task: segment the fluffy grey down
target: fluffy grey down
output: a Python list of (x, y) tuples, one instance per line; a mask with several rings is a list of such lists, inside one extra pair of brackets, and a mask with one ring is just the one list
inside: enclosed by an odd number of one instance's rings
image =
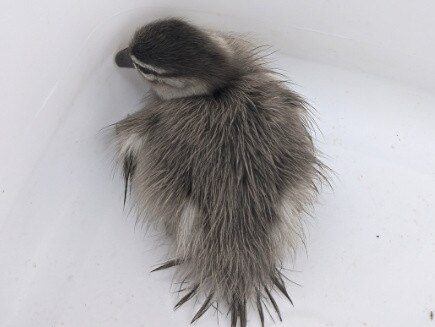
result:
[(313, 203), (320, 183), (324, 178), (324, 167), (319, 160), (310, 135), (309, 107), (302, 97), (292, 91), (278, 75), (266, 67), (261, 49), (237, 36), (205, 30), (179, 19), (167, 19), (154, 22), (139, 29), (128, 48), (117, 56), (119, 66), (134, 67), (150, 83), (151, 89), (145, 108), (116, 123), (114, 141), (125, 180), (125, 191), (131, 187), (131, 201), (140, 220), (162, 228), (172, 245), (170, 251), (172, 259), (155, 270), (174, 267), (178, 278), (187, 286), (176, 308), (197, 296), (204, 301), (192, 322), (198, 319), (214, 304), (227, 308), (231, 315), (231, 327), (247, 325), (247, 305), (255, 307), (264, 325), (264, 307), (272, 308), (281, 317), (273, 292), (280, 292), (290, 300), (280, 268), (287, 255), (291, 255), (303, 238), (303, 222), (306, 216), (306, 209)]

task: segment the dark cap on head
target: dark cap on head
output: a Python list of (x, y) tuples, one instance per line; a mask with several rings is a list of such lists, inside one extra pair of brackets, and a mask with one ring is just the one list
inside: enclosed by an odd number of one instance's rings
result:
[(220, 48), (218, 43), (214, 40), (204, 31), (181, 19), (175, 18), (170, 18), (153, 22), (140, 28), (135, 34), (129, 48), (119, 53), (116, 58), (116, 63), (122, 67), (131, 67), (132, 63), (128, 58), (127, 60), (125, 51), (134, 56), (141, 62), (162, 69), (175, 76), (194, 77), (215, 84), (220, 84), (235, 74), (235, 70), (228, 55), (224, 49)]

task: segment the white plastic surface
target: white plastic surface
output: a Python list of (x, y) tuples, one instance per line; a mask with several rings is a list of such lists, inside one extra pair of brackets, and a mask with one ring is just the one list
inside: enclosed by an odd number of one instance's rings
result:
[[(322, 135), (317, 135), (319, 146), (327, 156), (326, 161), (336, 173), (333, 192), (325, 190), (310, 222), (306, 250), (301, 249), (289, 277), (303, 286), (289, 285), (295, 308), (279, 299), (285, 322), (276, 326), (435, 326), (430, 313), (435, 311), (435, 96), (435, 26), (433, 1), (283, 1), (158, 1), (127, 1), (42, 1), (28, 2), (2, 1), (0, 25), (1, 51), (0, 176), (0, 326), (106, 326), (187, 326), (198, 305), (191, 303), (174, 313), (171, 308), (176, 302), (175, 285), (171, 288), (171, 272), (148, 274), (153, 266), (165, 259), (164, 246), (157, 236), (134, 227), (134, 218), (122, 209), (122, 182), (113, 172), (112, 156), (107, 133), (101, 129), (140, 107), (141, 99), (146, 90), (142, 80), (131, 71), (119, 69), (113, 63), (113, 54), (128, 42), (129, 35), (138, 26), (158, 17), (178, 15), (211, 27), (242, 32), (250, 32), (280, 51), (273, 66), (281, 68), (317, 109)], [(216, 318), (211, 311), (196, 326), (217, 326)], [(249, 314), (250, 326), (259, 325), (255, 313)], [(229, 325), (221, 315), (220, 326)]]

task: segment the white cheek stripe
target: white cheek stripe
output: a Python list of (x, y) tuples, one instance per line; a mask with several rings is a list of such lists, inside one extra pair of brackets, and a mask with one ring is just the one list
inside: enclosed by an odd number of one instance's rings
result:
[(158, 68), (148, 64), (146, 64), (137, 59), (134, 55), (131, 55), (131, 58), (134, 63), (146, 69), (152, 70), (153, 71), (159, 74), (162, 74), (167, 73), (169, 72), (163, 69), (159, 68)]
[(162, 83), (164, 83), (170, 86), (177, 88), (181, 88), (185, 86), (187, 82), (186, 79), (180, 78), (162, 77), (151, 74), (147, 74), (143, 72), (139, 69), (136, 70), (147, 80), (150, 81), (156, 81)]
[(151, 74), (146, 74), (139, 69), (136, 70), (146, 79), (150, 81), (154, 81), (158, 78), (155, 75)]

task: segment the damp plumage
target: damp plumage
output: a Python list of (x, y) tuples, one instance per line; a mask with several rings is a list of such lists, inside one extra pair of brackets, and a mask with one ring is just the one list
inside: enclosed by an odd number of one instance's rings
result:
[(114, 141), (117, 159), (122, 169), (125, 182), (125, 197), (131, 193), (131, 202), (139, 220), (162, 229), (166, 239), (170, 240), (170, 259), (155, 271), (173, 267), (178, 279), (187, 285), (175, 309), (197, 296), (203, 303), (191, 321), (197, 321), (214, 303), (228, 310), (232, 327), (247, 325), (247, 307), (255, 308), (264, 326), (265, 309), (273, 309), (281, 320), (280, 310), (274, 298), (275, 293), (280, 293), (293, 303), (286, 289), (285, 277), (280, 268), (286, 257), (293, 254), (303, 238), (307, 208), (312, 205), (324, 177), (325, 168), (312, 141), (309, 110), (310, 106), (302, 97), (290, 89), (280, 75), (268, 68), (264, 61), (262, 47), (257, 47), (238, 35), (213, 31), (195, 26), (182, 19), (169, 18), (152, 22), (138, 29), (128, 47), (116, 55), (117, 66), (135, 68), (151, 86), (145, 107), (115, 124)]

